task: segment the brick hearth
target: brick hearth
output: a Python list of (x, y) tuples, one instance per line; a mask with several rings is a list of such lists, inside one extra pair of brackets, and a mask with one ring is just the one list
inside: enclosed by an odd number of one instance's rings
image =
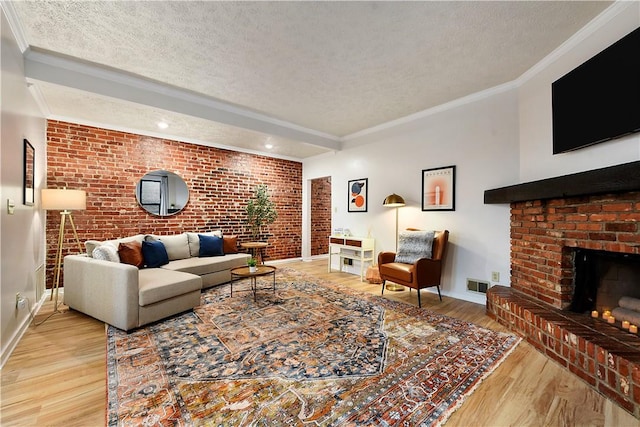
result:
[(640, 419), (640, 338), (586, 314), (574, 313), (564, 310), (570, 303), (573, 293), (573, 273), (572, 253), (575, 248), (580, 248), (636, 254), (640, 254), (640, 192), (634, 192), (515, 202), (511, 203), (511, 287), (497, 286), (490, 288), (487, 297), (487, 312), (492, 318), (514, 330), (540, 351), (571, 371), (602, 393)]

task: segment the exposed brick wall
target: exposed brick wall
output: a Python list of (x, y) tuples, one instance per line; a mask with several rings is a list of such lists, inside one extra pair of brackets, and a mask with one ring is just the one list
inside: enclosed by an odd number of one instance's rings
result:
[(311, 216), (310, 220), (313, 225), (311, 232), (311, 256), (320, 255), (328, 253), (328, 239), (331, 233), (331, 177), (313, 179), (311, 183)]
[[(87, 191), (87, 210), (74, 212), (73, 216), (81, 242), (88, 239), (103, 240), (141, 233), (170, 234), (188, 231), (203, 231), (221, 229), (226, 234), (237, 234), (239, 242), (251, 240), (245, 221), (244, 207), (258, 184), (266, 184), (278, 211), (278, 220), (267, 229), (271, 235), (266, 253), (268, 260), (301, 257), (302, 201), (302, 163), (285, 160), (116, 131), (57, 121), (49, 121), (47, 133), (47, 188), (60, 188), (83, 189)], [(183, 211), (170, 217), (158, 217), (149, 214), (138, 205), (135, 195), (136, 184), (145, 173), (159, 169), (165, 169), (182, 177), (189, 189), (189, 200)], [(51, 287), (60, 217), (55, 211), (47, 214), (47, 246), (48, 286)], [(71, 231), (67, 229), (65, 249), (74, 247)]]
[(640, 250), (640, 192), (626, 193), (574, 198), (530, 201), (511, 204), (511, 286), (557, 308), (564, 308), (570, 303), (573, 292), (573, 273), (571, 255), (571, 248), (580, 248), (639, 254)]

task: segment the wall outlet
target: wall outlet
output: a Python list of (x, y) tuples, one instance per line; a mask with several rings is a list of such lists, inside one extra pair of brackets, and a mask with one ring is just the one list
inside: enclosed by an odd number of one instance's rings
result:
[(500, 273), (496, 271), (493, 271), (491, 274), (491, 281), (494, 282), (499, 282), (500, 280)]
[(26, 303), (26, 299), (22, 297), (20, 293), (16, 293), (16, 309), (21, 310), (21, 309), (25, 309), (27, 304)]
[(7, 212), (9, 215), (13, 215), (15, 211), (15, 202), (11, 199), (7, 199)]

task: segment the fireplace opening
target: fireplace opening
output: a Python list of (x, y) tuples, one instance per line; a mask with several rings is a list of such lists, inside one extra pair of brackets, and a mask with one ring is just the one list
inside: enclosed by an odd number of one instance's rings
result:
[(640, 255), (602, 251), (578, 248), (574, 250), (573, 262), (574, 266), (574, 290), (573, 299), (567, 310), (580, 313), (590, 313), (594, 310), (601, 314), (608, 310), (615, 318), (617, 322), (628, 321), (636, 325), (640, 324)]

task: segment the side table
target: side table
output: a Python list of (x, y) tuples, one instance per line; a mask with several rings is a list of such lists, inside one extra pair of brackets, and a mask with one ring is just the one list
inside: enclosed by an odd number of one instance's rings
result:
[[(264, 290), (272, 289), (275, 295), (276, 283), (275, 275), (276, 267), (264, 265), (258, 265), (255, 272), (250, 271), (249, 267), (238, 267), (231, 270), (231, 280), (230, 284), (231, 292), (231, 297), (233, 297), (233, 289), (234, 279), (245, 278), (249, 278), (251, 287), (250, 289), (244, 291), (252, 291), (254, 296), (254, 301), (256, 301), (256, 294), (258, 289), (266, 289)], [(273, 284), (272, 288), (257, 288), (257, 277), (264, 276), (273, 275)]]
[(270, 245), (266, 242), (246, 242), (239, 245), (245, 249), (249, 249), (252, 257), (257, 259), (259, 264), (264, 264), (264, 249)]

